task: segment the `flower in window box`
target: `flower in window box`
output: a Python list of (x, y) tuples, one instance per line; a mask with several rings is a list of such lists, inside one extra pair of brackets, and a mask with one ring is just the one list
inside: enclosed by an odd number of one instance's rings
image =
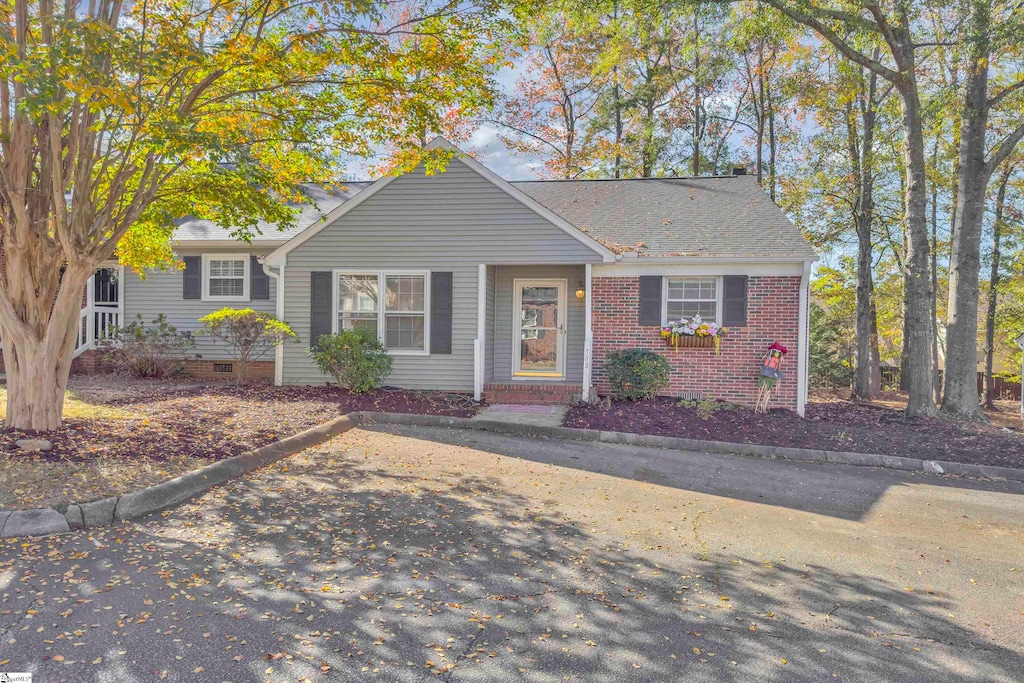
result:
[(661, 329), (661, 336), (665, 339), (667, 344), (677, 349), (681, 346), (699, 346), (703, 345), (684, 341), (688, 338), (697, 339), (709, 339), (713, 340), (716, 352), (720, 354), (720, 337), (727, 333), (727, 329), (720, 326), (715, 322), (704, 322), (699, 314), (689, 319), (683, 319), (670, 323)]

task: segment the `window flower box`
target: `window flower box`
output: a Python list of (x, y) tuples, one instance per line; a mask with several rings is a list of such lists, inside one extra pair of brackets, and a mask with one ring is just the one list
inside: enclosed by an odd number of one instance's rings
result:
[(714, 337), (708, 336), (699, 336), (676, 334), (671, 334), (663, 338), (666, 342), (667, 346), (674, 348), (713, 348), (716, 346)]
[(677, 322), (671, 323), (661, 329), (661, 336), (668, 346), (676, 349), (683, 348), (714, 348), (716, 352), (720, 354), (720, 340), (727, 333), (727, 329), (713, 322), (709, 323), (704, 322), (698, 314), (689, 319), (683, 319)]

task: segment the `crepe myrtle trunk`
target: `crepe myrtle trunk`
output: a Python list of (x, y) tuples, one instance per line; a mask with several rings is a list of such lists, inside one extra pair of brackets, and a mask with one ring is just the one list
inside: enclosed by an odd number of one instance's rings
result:
[(62, 270), (58, 259), (54, 256), (48, 267), (38, 261), (33, 264), (26, 263), (33, 255), (10, 250), (5, 256), (8, 283), (14, 276), (19, 283), (8, 290), (15, 310), (0, 307), (0, 330), (7, 386), (7, 400), (5, 425), (9, 428), (42, 432), (55, 430), (61, 427), (64, 398), (77, 337), (82, 297), (85, 285), (95, 269), (95, 264), (88, 262), (69, 264)]

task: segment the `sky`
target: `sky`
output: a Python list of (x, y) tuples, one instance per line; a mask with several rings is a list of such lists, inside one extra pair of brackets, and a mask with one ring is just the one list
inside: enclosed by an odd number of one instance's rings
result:
[[(489, 169), (507, 180), (527, 180), (541, 178), (543, 160), (539, 157), (511, 151), (500, 141), (498, 125), (488, 122), (482, 122), (467, 142), (460, 145), (461, 149), (472, 154)], [(520, 61), (511, 67), (504, 67), (494, 76), (500, 91), (506, 93), (513, 92), (517, 85), (516, 81), (524, 75), (522, 69), (529, 68), (528, 63)], [(383, 160), (379, 158), (368, 161), (351, 160), (346, 169), (351, 176), (349, 180), (372, 180), (369, 169)]]

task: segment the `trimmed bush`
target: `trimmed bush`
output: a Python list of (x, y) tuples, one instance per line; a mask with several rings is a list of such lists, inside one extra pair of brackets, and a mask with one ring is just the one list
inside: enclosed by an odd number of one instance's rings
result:
[(635, 400), (648, 400), (654, 398), (662, 390), (669, 386), (670, 378), (670, 365), (664, 357), (648, 349), (626, 349), (610, 353), (607, 357), (605, 369), (608, 376), (613, 396), (618, 399)]
[(244, 378), (251, 363), (264, 354), (282, 343), (297, 340), (297, 335), (288, 325), (271, 314), (248, 308), (242, 309), (225, 308), (198, 319), (203, 326), (199, 333), (210, 336), (224, 343), (230, 356), (238, 365), (238, 382)]
[(199, 357), (190, 351), (196, 346), (191, 332), (178, 332), (174, 326), (168, 324), (164, 315), (160, 314), (147, 326), (140, 314), (127, 326), (111, 328), (109, 338), (100, 343), (104, 360), (111, 365), (116, 373), (137, 378), (149, 378), (164, 379), (181, 373), (186, 359)]
[(363, 328), (336, 334), (322, 335), (315, 346), (307, 351), (321, 372), (334, 378), (338, 384), (354, 393), (366, 393), (380, 386), (392, 370), (392, 358), (374, 333)]

